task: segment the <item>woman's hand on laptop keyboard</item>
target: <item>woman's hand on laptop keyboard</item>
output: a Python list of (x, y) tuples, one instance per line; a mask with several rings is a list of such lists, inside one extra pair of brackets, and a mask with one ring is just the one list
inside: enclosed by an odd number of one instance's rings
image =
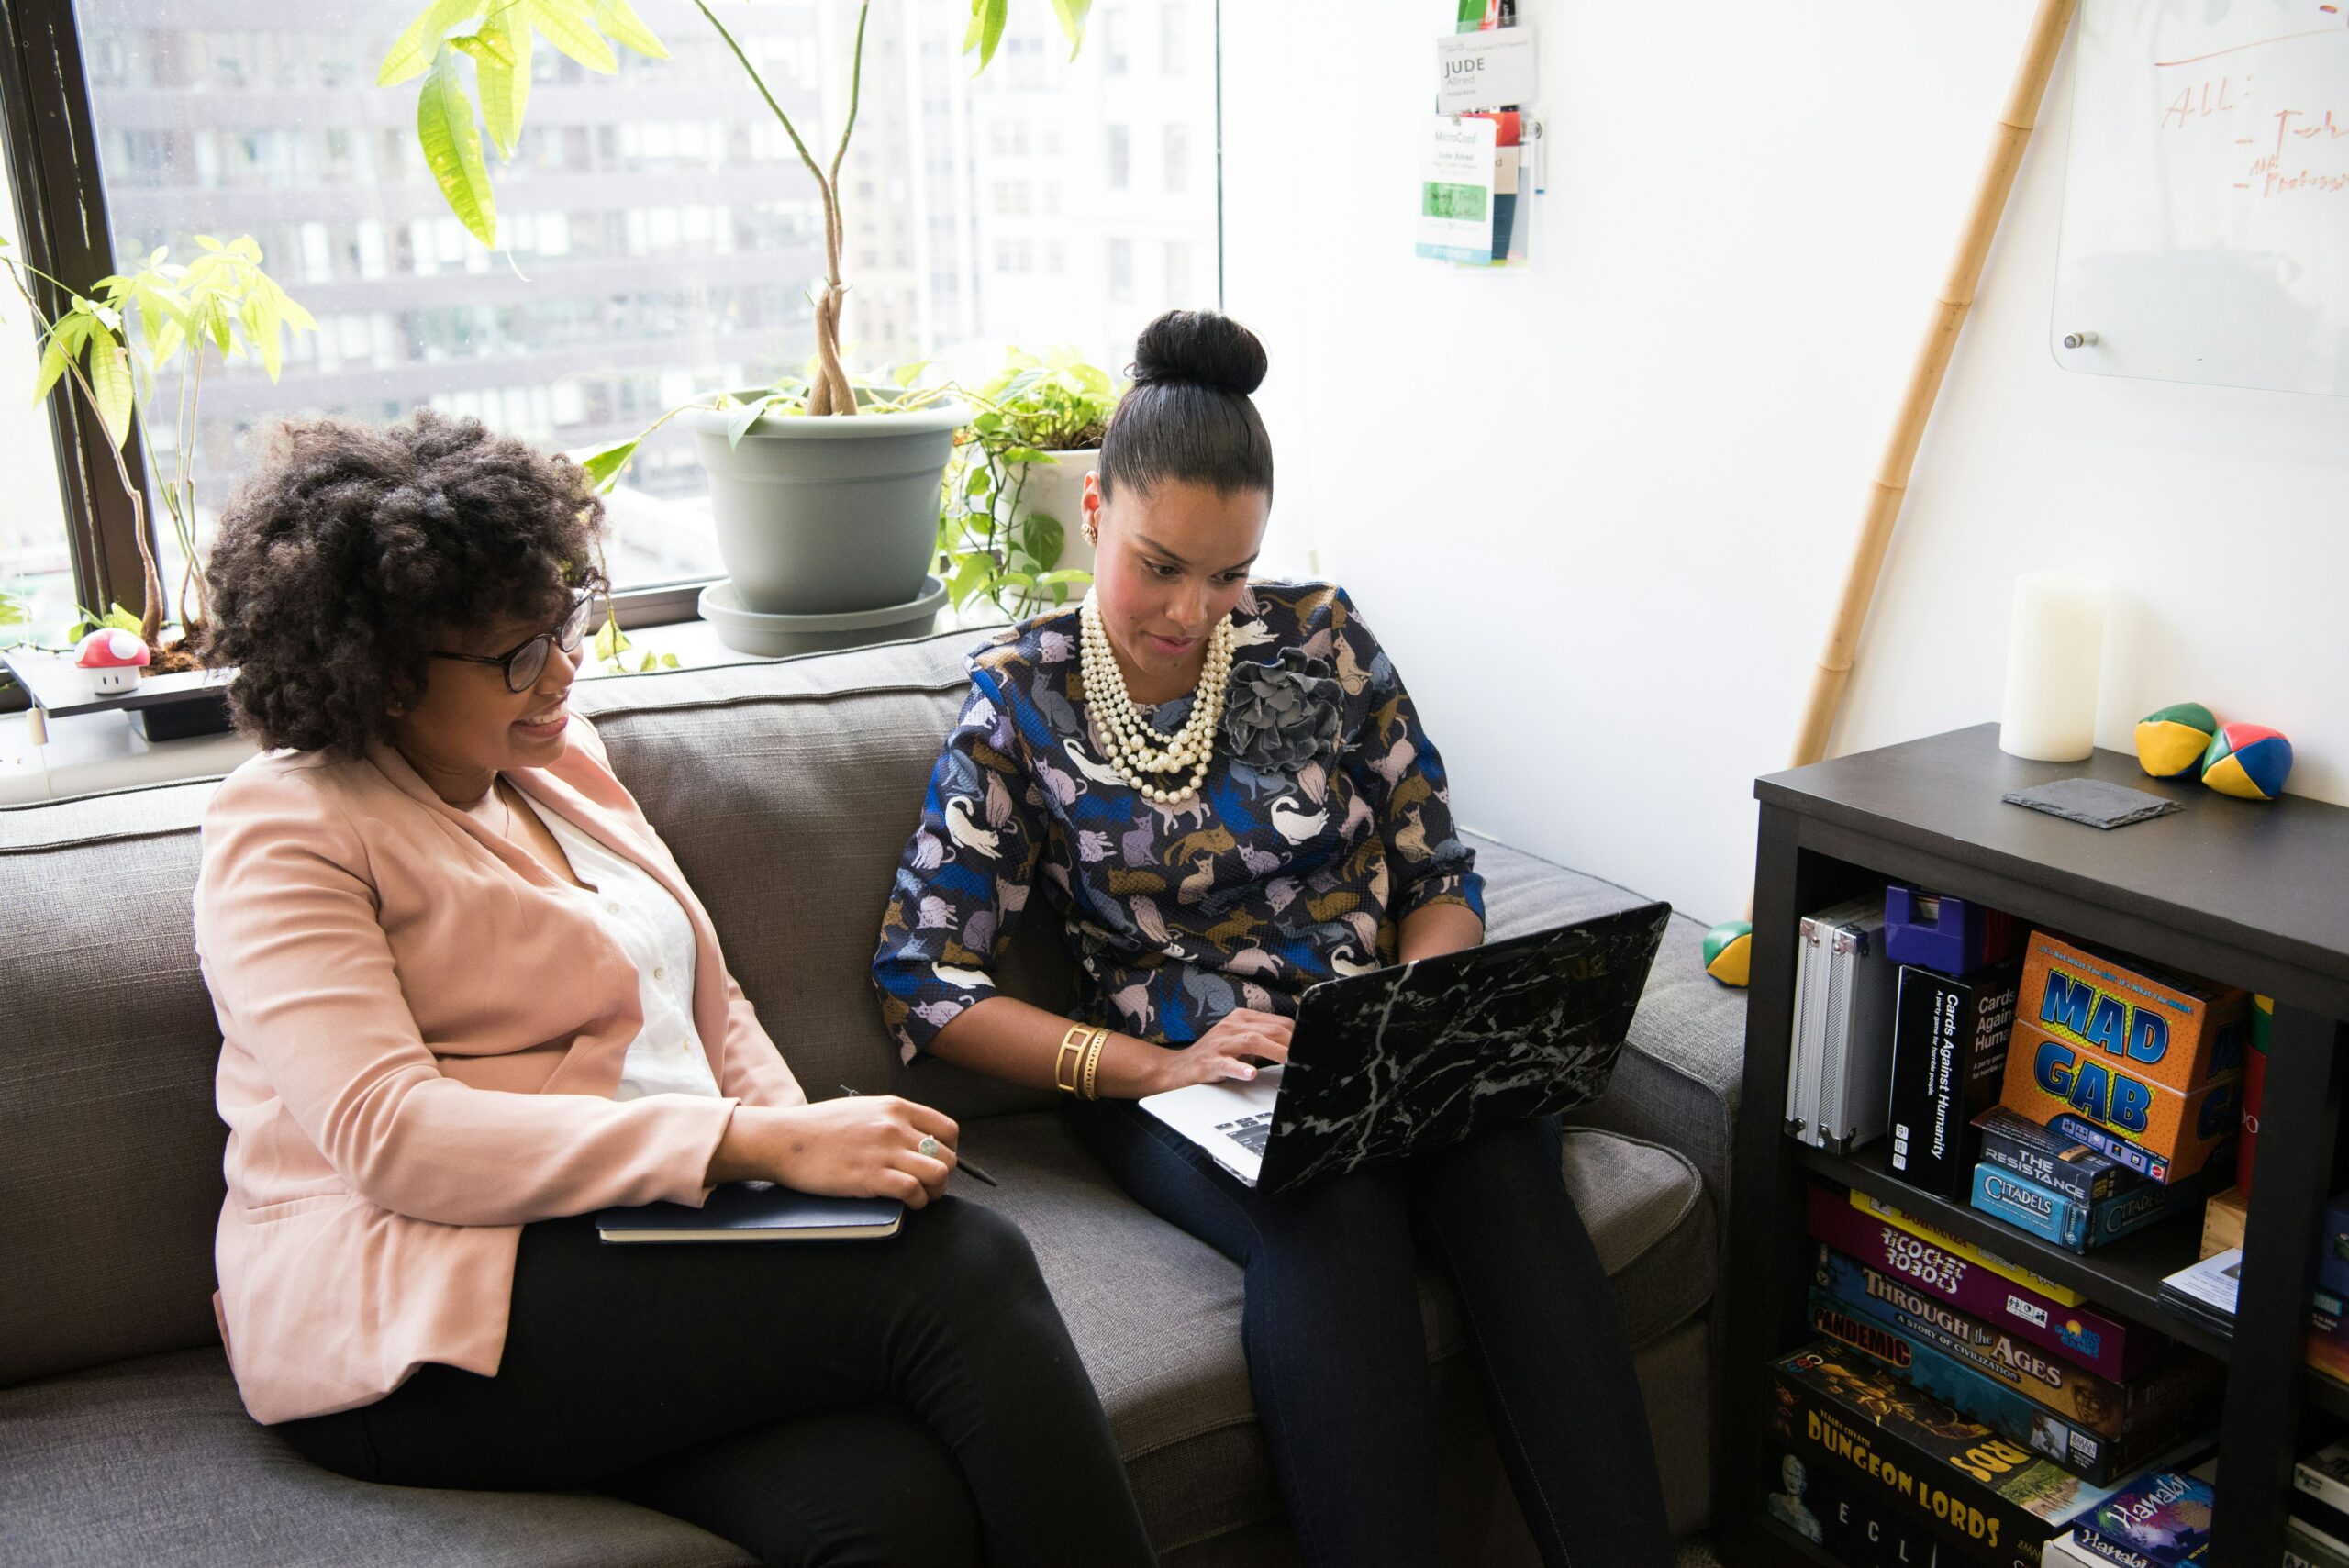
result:
[(1285, 1016), (1242, 1008), (1230, 1013), (1187, 1048), (1166, 1051), (1158, 1093), (1201, 1083), (1253, 1079), (1259, 1063), (1285, 1063), (1294, 1026), (1292, 1020)]

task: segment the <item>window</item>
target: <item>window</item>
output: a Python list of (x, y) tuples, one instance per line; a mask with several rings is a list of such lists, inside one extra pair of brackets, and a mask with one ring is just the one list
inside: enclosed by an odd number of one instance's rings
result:
[(1163, 135), (1164, 161), (1164, 188), (1168, 194), (1182, 194), (1188, 190), (1188, 126), (1179, 122), (1165, 125)]
[(1164, 250), (1164, 302), (1170, 308), (1190, 306), (1197, 304), (1190, 296), (1190, 246), (1187, 241), (1173, 240), (1166, 243)]
[(1107, 188), (1112, 191), (1124, 191), (1130, 187), (1130, 138), (1129, 128), (1123, 126), (1104, 127)]
[[(0, 510), (0, 590), (22, 605), (28, 618), (20, 624), (0, 624), (0, 644), (58, 639), (74, 616), (76, 598), (70, 537), (61, 492), (48, 407), (27, 397), (38, 366), (33, 331), (22, 301), (8, 285), (8, 307), (0, 311), (0, 470), (10, 476), (9, 504)], [(0, 161), (0, 197), (9, 198), (0, 215), (0, 234), (18, 257), (16, 209), (6, 161)]]
[[(253, 236), (273, 275), (318, 318), (317, 334), (289, 342), (276, 385), (252, 366), (206, 367), (195, 481), (200, 541), (274, 418), (301, 412), (388, 419), (423, 405), (472, 415), (552, 450), (630, 437), (676, 401), (796, 370), (813, 349), (807, 284), (822, 272), (821, 212), (796, 154), (721, 39), (688, 7), (643, 8), (672, 56), (652, 61), (621, 50), (615, 75), (588, 72), (550, 46), (533, 50), (536, 92), (513, 159), (488, 152), (504, 249), (485, 250), (445, 211), (411, 128), (417, 84), (373, 86), (383, 49), (424, 0), (390, 0), (383, 19), (356, 30), (333, 8), (278, 7), (228, 28), (183, 23), (148, 0), (74, 0), (87, 80), (49, 89), (86, 98), (97, 156), (76, 161), (108, 194), (114, 255), (121, 264), (161, 244), (184, 256), (197, 233)], [(1050, 6), (1014, 7), (996, 64), (975, 78), (962, 50), (968, 0), (911, 0), (872, 11), (864, 60), (863, 108), (846, 164), (847, 339), (871, 365), (979, 351), (977, 345), (1074, 343), (1101, 364), (1123, 363), (1141, 321), (1130, 239), (1119, 239), (1106, 278), (1082, 263), (1108, 243), (1101, 195), (1133, 188), (1130, 128), (1083, 129), (1109, 77), (1130, 73), (1131, 7), (1097, 13), (1085, 48), (1071, 61)], [(609, 504), (609, 568), (624, 589), (704, 579), (719, 572), (703, 476), (685, 431), (674, 424), (647, 444)], [(727, 24), (785, 104), (821, 106), (845, 72), (845, 39), (806, 2), (745, 7)], [(70, 605), (78, 545), (53, 508), (17, 506), (0, 524), (0, 588), (40, 576)], [(1213, 134), (1212, 80), (1158, 94), (1158, 120), (1182, 128), (1181, 156)], [(1152, 217), (1196, 243), (1215, 238), (1213, 183), (1186, 173), (1179, 195)], [(1210, 6), (1159, 17), (1160, 51), (1202, 47), (1175, 32), (1216, 25)], [(33, 410), (21, 468), (52, 473), (45, 414)], [(0, 451), (17, 456), (21, 405), (0, 381)], [(831, 128), (799, 122), (813, 147)]]
[(1188, 71), (1191, 22), (1187, 6), (1180, 3), (1167, 3), (1161, 10), (1161, 71), (1166, 76), (1181, 76)]

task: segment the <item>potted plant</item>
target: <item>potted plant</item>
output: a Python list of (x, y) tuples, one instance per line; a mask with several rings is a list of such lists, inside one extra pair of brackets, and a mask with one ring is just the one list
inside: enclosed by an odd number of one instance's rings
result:
[[(671, 410), (637, 437), (597, 450), (599, 483), (609, 487), (645, 438), (671, 417), (685, 417), (711, 480), (713, 514), (737, 611), (754, 617), (859, 617), (920, 606), (935, 543), (935, 489), (967, 410), (938, 388), (917, 393), (855, 384), (842, 361), (841, 167), (860, 112), (862, 64), (870, 0), (859, 0), (846, 117), (828, 163), (819, 161), (707, 0), (692, 1), (737, 59), (805, 163), (821, 198), (827, 271), (811, 291), (817, 350), (807, 374), (760, 389), (730, 389)], [(534, 34), (592, 72), (616, 71), (615, 44), (656, 60), (668, 50), (623, 0), (432, 0), (398, 39), (378, 70), (380, 85), (424, 78), (417, 106), (417, 138), (450, 208), (484, 245), (495, 244), (495, 213), (476, 116), (503, 156), (510, 158), (518, 141), (529, 84)], [(985, 69), (1002, 35), (1008, 0), (974, 0), (964, 48)], [(1052, 0), (1073, 50), (1081, 45), (1090, 0)], [(471, 60), (477, 103), (468, 96), (458, 57)]]
[(987, 382), (962, 395), (978, 411), (958, 440), (955, 462), (949, 468), (938, 537), (946, 585), (958, 609), (983, 595), (1013, 618), (1066, 601), (1074, 588), (1089, 582), (1094, 551), (1081, 533), (1083, 480), (1097, 465), (1100, 441), (1121, 389), (1107, 372), (1086, 362), (1072, 348), (1059, 347), (1040, 356), (1012, 348), (1000, 370)]
[[(53, 650), (11, 650), (6, 662), (39, 707), (53, 715), (107, 707), (127, 708), (150, 740), (218, 731), (229, 727), (222, 679), (206, 679), (196, 647), (202, 625), (205, 581), (197, 542), (194, 471), (207, 348), (224, 363), (257, 360), (273, 384), (281, 373), (284, 333), (315, 330), (315, 319), (266, 273), (260, 247), (248, 236), (227, 242), (197, 235), (195, 255), (181, 264), (158, 247), (136, 272), (99, 279), (87, 297), (17, 259), (0, 239), (0, 261), (32, 316), (40, 358), (34, 395), (37, 402), (64, 378), (97, 417), (109, 437), (108, 453), (132, 512), (142, 579), (142, 609), (137, 616), (115, 604), (101, 615), (86, 610), (70, 638), (104, 627), (132, 632), (152, 651), (149, 676), (128, 695), (98, 697)], [(150, 532), (145, 494), (131, 476), (123, 454), (135, 433), (181, 549), (184, 564), (175, 596), (167, 597)], [(154, 401), (160, 377), (174, 371), (169, 477), (154, 445)], [(35, 282), (65, 305), (44, 307)]]

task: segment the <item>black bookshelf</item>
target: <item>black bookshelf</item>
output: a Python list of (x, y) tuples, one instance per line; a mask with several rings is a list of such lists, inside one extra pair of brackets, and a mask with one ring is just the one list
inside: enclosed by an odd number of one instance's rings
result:
[[(1754, 1567), (1831, 1564), (1829, 1555), (1765, 1516), (1767, 1362), (1804, 1340), (1805, 1190), (1820, 1182), (1858, 1188), (2227, 1362), (2213, 1560), (2222, 1568), (2266, 1568), (2281, 1560), (2281, 1528), (2307, 1408), (2349, 1417), (2349, 1393), (2301, 1365), (2314, 1243), (2333, 1177), (2344, 1075), (2336, 1066), (2349, 1016), (2349, 810), (2293, 797), (2259, 805), (2145, 778), (2130, 756), (2100, 751), (2083, 763), (2030, 763), (1998, 751), (1996, 726), (1983, 725), (1762, 778), (1746, 1063), (1734, 1154), (1723, 1407), (1717, 1429), (1712, 1519), (1726, 1560)], [(1841, 1157), (1798, 1144), (1781, 1130), (1799, 917), (1896, 879), (1981, 902), (2038, 925), (2273, 996), (2276, 1009), (2236, 1331), (2221, 1335), (2170, 1308), (2157, 1294), (2162, 1277), (2196, 1259), (2200, 1215), (2182, 1217), (2084, 1257), (2063, 1251), (1969, 1207), (1912, 1190), (1893, 1177), (1882, 1144)], [(2180, 812), (2108, 833), (2003, 804), (2006, 792), (2081, 774), (2176, 798)]]

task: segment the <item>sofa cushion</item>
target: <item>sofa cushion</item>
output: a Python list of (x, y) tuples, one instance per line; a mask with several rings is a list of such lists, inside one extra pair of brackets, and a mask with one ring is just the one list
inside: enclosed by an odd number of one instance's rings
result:
[(53, 1372), (214, 1340), (212, 1236), (222, 1199), (225, 1129), (213, 1106), (219, 1034), (195, 962), (190, 899), (198, 854), (196, 825), (213, 785), (201, 783), (0, 810), (0, 951), (7, 955), (5, 1025), (0, 1030), (0, 1252), (7, 1262), (7, 1286), (0, 1291), (0, 1385)]
[(137, 1359), (0, 1392), (0, 1562), (66, 1568), (169, 1563), (175, 1568), (249, 1568), (332, 1563), (338, 1568), (424, 1564), (439, 1568), (735, 1568), (751, 1560), (731, 1544), (682, 1521), (614, 1499), (587, 1495), (479, 1493), (382, 1486), (349, 1480), (314, 1466), (245, 1414), (222, 1353), (217, 1346)]
[[(1027, 1234), (1114, 1427), (1155, 1540), (1167, 1547), (1277, 1513), (1267, 1457), (1256, 1425), (1241, 1341), (1241, 1271), (1205, 1244), (1159, 1220), (1117, 1188), (1056, 1112), (998, 1117), (964, 1127), (963, 1148), (1003, 1182), (1000, 1188), (957, 1183), (958, 1194), (1005, 1211)], [(1703, 1307), (1712, 1293), (1716, 1242), (1712, 1209), (1695, 1168), (1673, 1151), (1596, 1130), (1574, 1129), (1564, 1140), (1564, 1173), (1614, 1284), (1635, 1347), (1658, 1340)], [(1419, 1285), (1430, 1354), (1442, 1378), (1466, 1379), (1464, 1330), (1451, 1287), (1435, 1273), (1423, 1273)]]

